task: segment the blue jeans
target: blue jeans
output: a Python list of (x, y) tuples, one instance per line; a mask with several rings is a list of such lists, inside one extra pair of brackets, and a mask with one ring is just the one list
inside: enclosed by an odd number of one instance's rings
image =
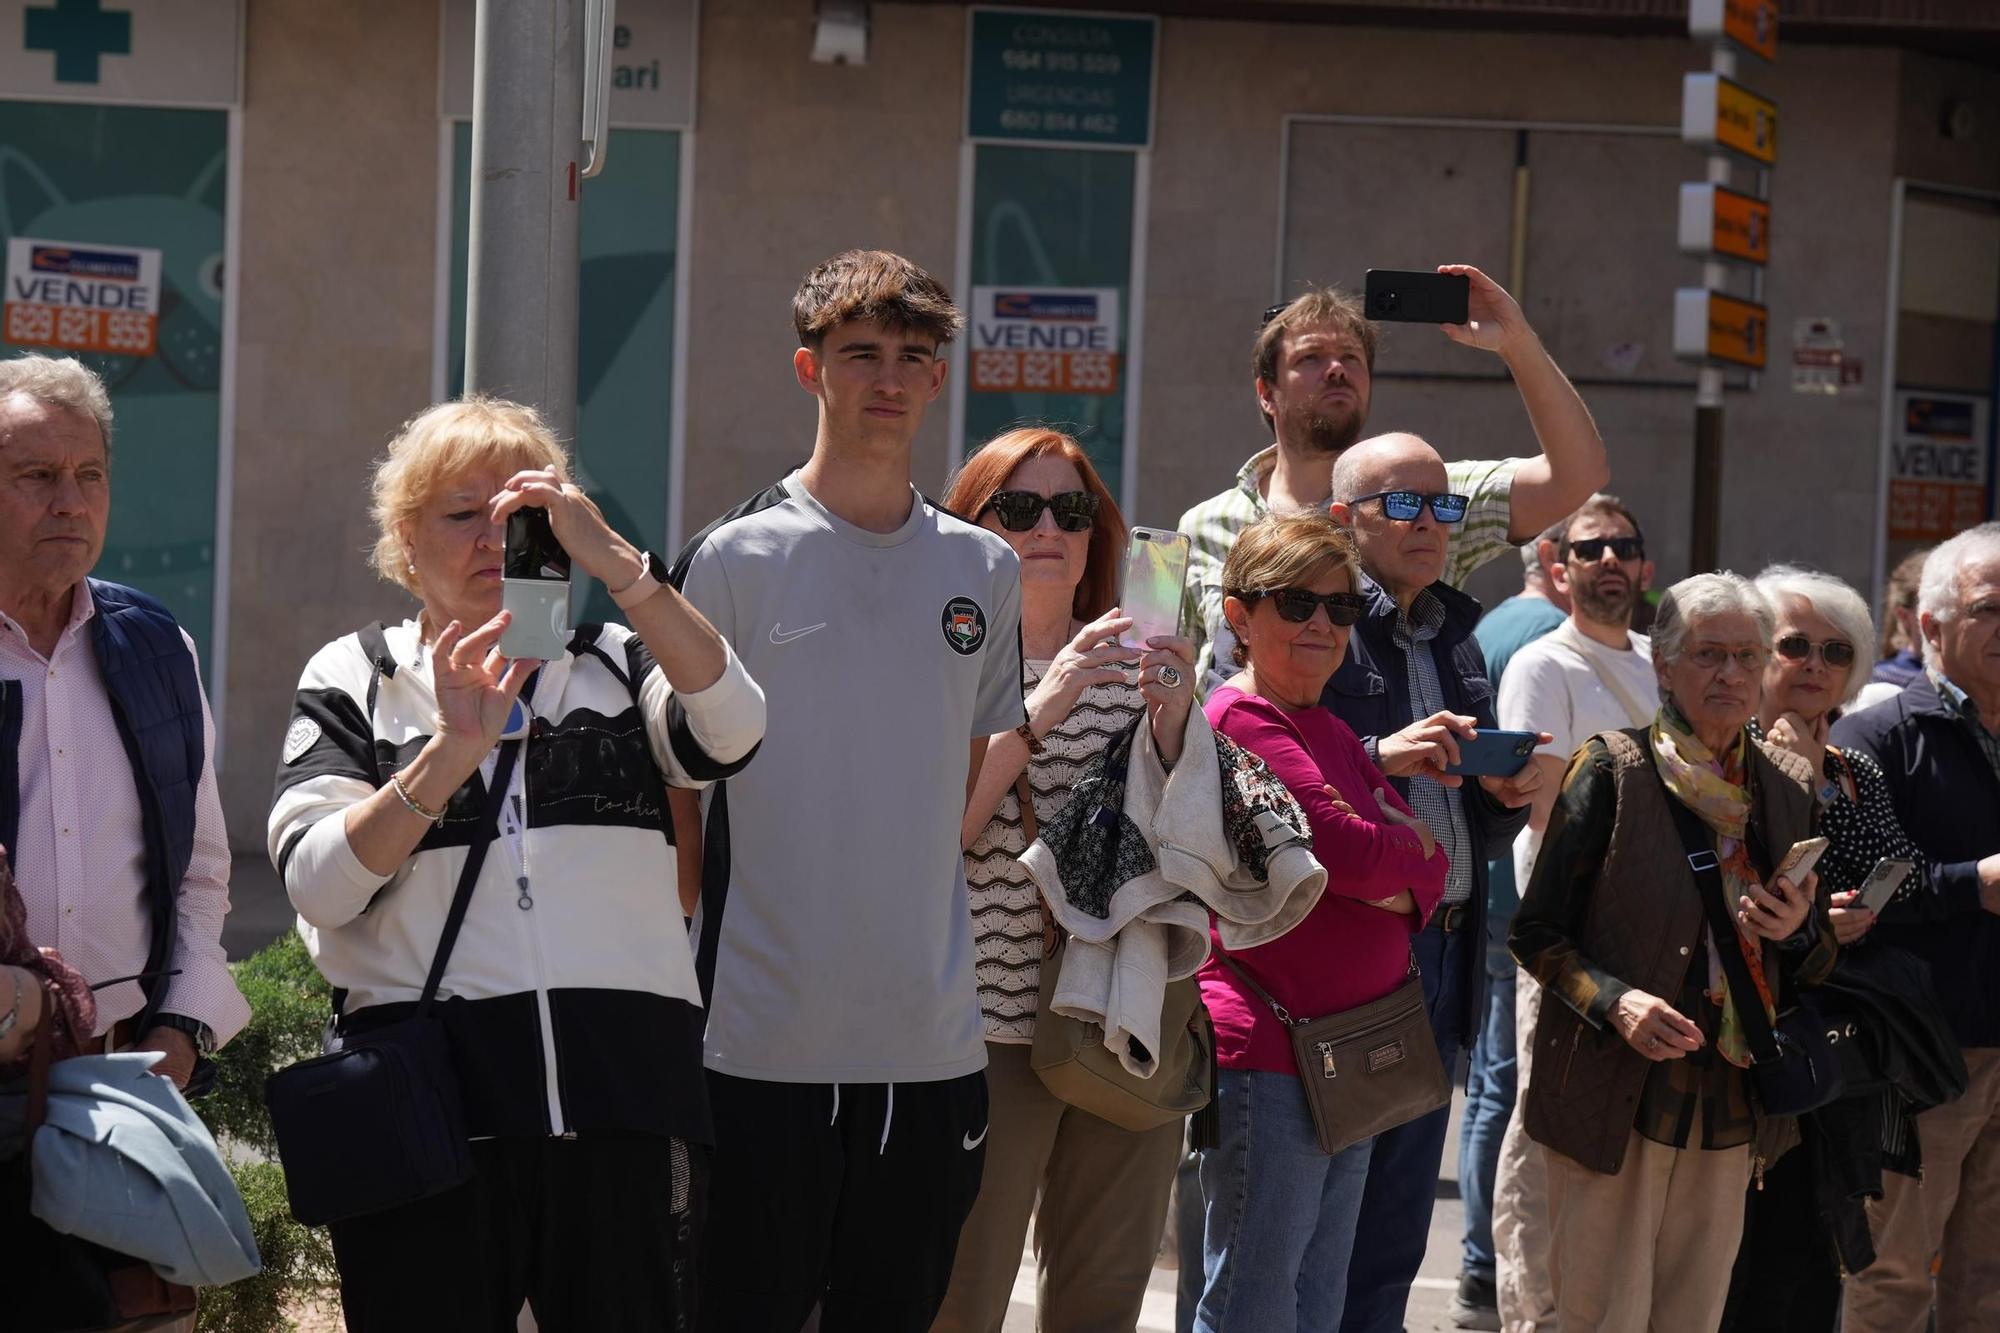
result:
[(1204, 1205), (1202, 1256), (1203, 1289), (1193, 1322), (1196, 1333), (1317, 1333), (1334, 1327), (1344, 1306), (1346, 1279), (1373, 1141), (1363, 1141), (1330, 1158), (1320, 1151), (1305, 1094), (1297, 1076), (1280, 1072), (1220, 1070), (1217, 1091), (1220, 1125), (1220, 1146), (1200, 1153), (1199, 1173)]
[(1486, 957), (1484, 1020), (1470, 1052), (1466, 1103), (1461, 1126), (1458, 1176), (1465, 1215), (1462, 1268), (1465, 1273), (1490, 1280), (1497, 1274), (1492, 1227), (1493, 1192), (1501, 1146), (1515, 1104), (1517, 1085), (1517, 1063), (1515, 1045), (1515, 963), (1505, 948), (1489, 946)]
[[(1449, 1106), (1375, 1137), (1355, 1244), (1349, 1265), (1342, 1333), (1401, 1333), (1409, 1292), (1425, 1254), (1450, 1113)], [(1462, 1013), (1467, 986), (1483, 973), (1484, 940), (1462, 931), (1449, 936), (1429, 927), (1413, 937), (1412, 948), (1419, 967), (1439, 1053), (1447, 1071), (1453, 1071), (1464, 1039)]]

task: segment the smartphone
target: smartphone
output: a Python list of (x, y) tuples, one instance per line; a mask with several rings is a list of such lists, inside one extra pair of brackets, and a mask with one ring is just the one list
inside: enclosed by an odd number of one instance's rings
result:
[(1365, 309), (1368, 319), (1375, 321), (1445, 324), (1465, 324), (1469, 322), (1469, 278), (1462, 274), (1444, 274), (1435, 272), (1369, 269), (1365, 279)]
[(1800, 886), (1805, 877), (1810, 874), (1829, 845), (1829, 840), (1823, 836), (1794, 842), (1774, 872), (1772, 878), (1784, 877), (1795, 887)]
[(1853, 905), (1879, 914), (1889, 903), (1896, 892), (1916, 868), (1915, 863), (1904, 859), (1881, 858), (1859, 889)]
[(1478, 729), (1472, 738), (1459, 737), (1460, 761), (1446, 768), (1445, 772), (1458, 775), (1512, 777), (1527, 766), (1540, 740), (1538, 732), (1495, 729)]
[(1189, 551), (1189, 538), (1181, 532), (1136, 526), (1131, 529), (1119, 603), (1120, 611), (1135, 622), (1119, 641), (1142, 653), (1149, 651), (1148, 638), (1179, 635), (1185, 573)]
[(567, 648), (570, 634), (569, 613), (571, 560), (552, 532), (545, 509), (525, 506), (509, 515), (503, 554), (503, 608), (513, 616), (498, 645), (503, 656), (548, 661), (560, 658)]

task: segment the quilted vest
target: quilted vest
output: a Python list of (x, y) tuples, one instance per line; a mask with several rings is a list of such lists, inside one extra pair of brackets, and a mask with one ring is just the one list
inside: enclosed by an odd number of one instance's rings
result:
[[(144, 971), (154, 973), (165, 969), (174, 953), (177, 896), (192, 857), (197, 789), (206, 763), (202, 692), (194, 660), (171, 613), (160, 602), (134, 589), (93, 579), (88, 582), (96, 608), (90, 626), (92, 644), (140, 799), (145, 850), (145, 894), (152, 936)], [(12, 844), (19, 822), (18, 754), (20, 700), (14, 694), (0, 718), (0, 843)], [(141, 983), (148, 1000), (136, 1026), (142, 1032), (157, 1013), (169, 979), (155, 976)]]
[[(1644, 729), (1600, 733), (1613, 758), (1618, 803), (1611, 838), (1576, 944), (1581, 955), (1628, 986), (1674, 1002), (1697, 956), (1704, 911)], [(1595, 1029), (1564, 1002), (1551, 996), (1541, 1006), (1535, 1033), (1534, 1061), (1526, 1101), (1526, 1129), (1532, 1139), (1596, 1171), (1614, 1175), (1621, 1167), (1651, 1062), (1630, 1047), (1610, 1023)], [(1749, 752), (1752, 839), (1766, 848), (1784, 849), (1812, 834), (1815, 810), (1808, 766), (1794, 754), (1759, 743)], [(1764, 968), (1776, 991), (1780, 970), (1776, 943), (1764, 941)]]

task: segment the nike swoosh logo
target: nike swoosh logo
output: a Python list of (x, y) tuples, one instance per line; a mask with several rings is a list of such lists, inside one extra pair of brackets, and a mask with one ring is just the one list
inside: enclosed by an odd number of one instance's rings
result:
[(794, 630), (784, 630), (774, 623), (769, 635), (770, 644), (780, 646), (826, 627), (826, 621)]
[(963, 1138), (962, 1145), (965, 1150), (969, 1151), (978, 1147), (985, 1139), (990, 1128), (990, 1121), (988, 1126), (984, 1126), (977, 1137), (967, 1135)]

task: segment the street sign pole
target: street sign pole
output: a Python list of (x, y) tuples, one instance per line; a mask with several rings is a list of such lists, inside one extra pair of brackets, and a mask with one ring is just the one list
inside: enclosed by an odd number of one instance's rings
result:
[[(1770, 318), (1763, 302), (1762, 273), (1769, 254), (1769, 170), (1777, 158), (1777, 107), (1737, 81), (1737, 52), (1742, 49), (1769, 63), (1776, 58), (1777, 8), (1775, 0), (1690, 0), (1689, 34), (1711, 43), (1710, 73), (1689, 75), (1684, 81), (1682, 139), (1707, 149), (1706, 184), (1682, 187), (1678, 244), (1683, 252), (1703, 259), (1702, 286), (1675, 293), (1674, 352), (1698, 364), (1694, 420), (1690, 558), (1695, 572), (1719, 567), (1725, 364), (1742, 365), (1755, 374), (1765, 366)], [(1760, 168), (1756, 196), (1742, 195), (1731, 188), (1733, 162), (1744, 159)], [(1731, 264), (1751, 267), (1753, 301), (1729, 293)]]
[(579, 194), (584, 122), (583, 91), (585, 0), (478, 0), (475, 33), (465, 383), (467, 391), (501, 395), (537, 407), (561, 440), (573, 440), (576, 426), (579, 266)]

